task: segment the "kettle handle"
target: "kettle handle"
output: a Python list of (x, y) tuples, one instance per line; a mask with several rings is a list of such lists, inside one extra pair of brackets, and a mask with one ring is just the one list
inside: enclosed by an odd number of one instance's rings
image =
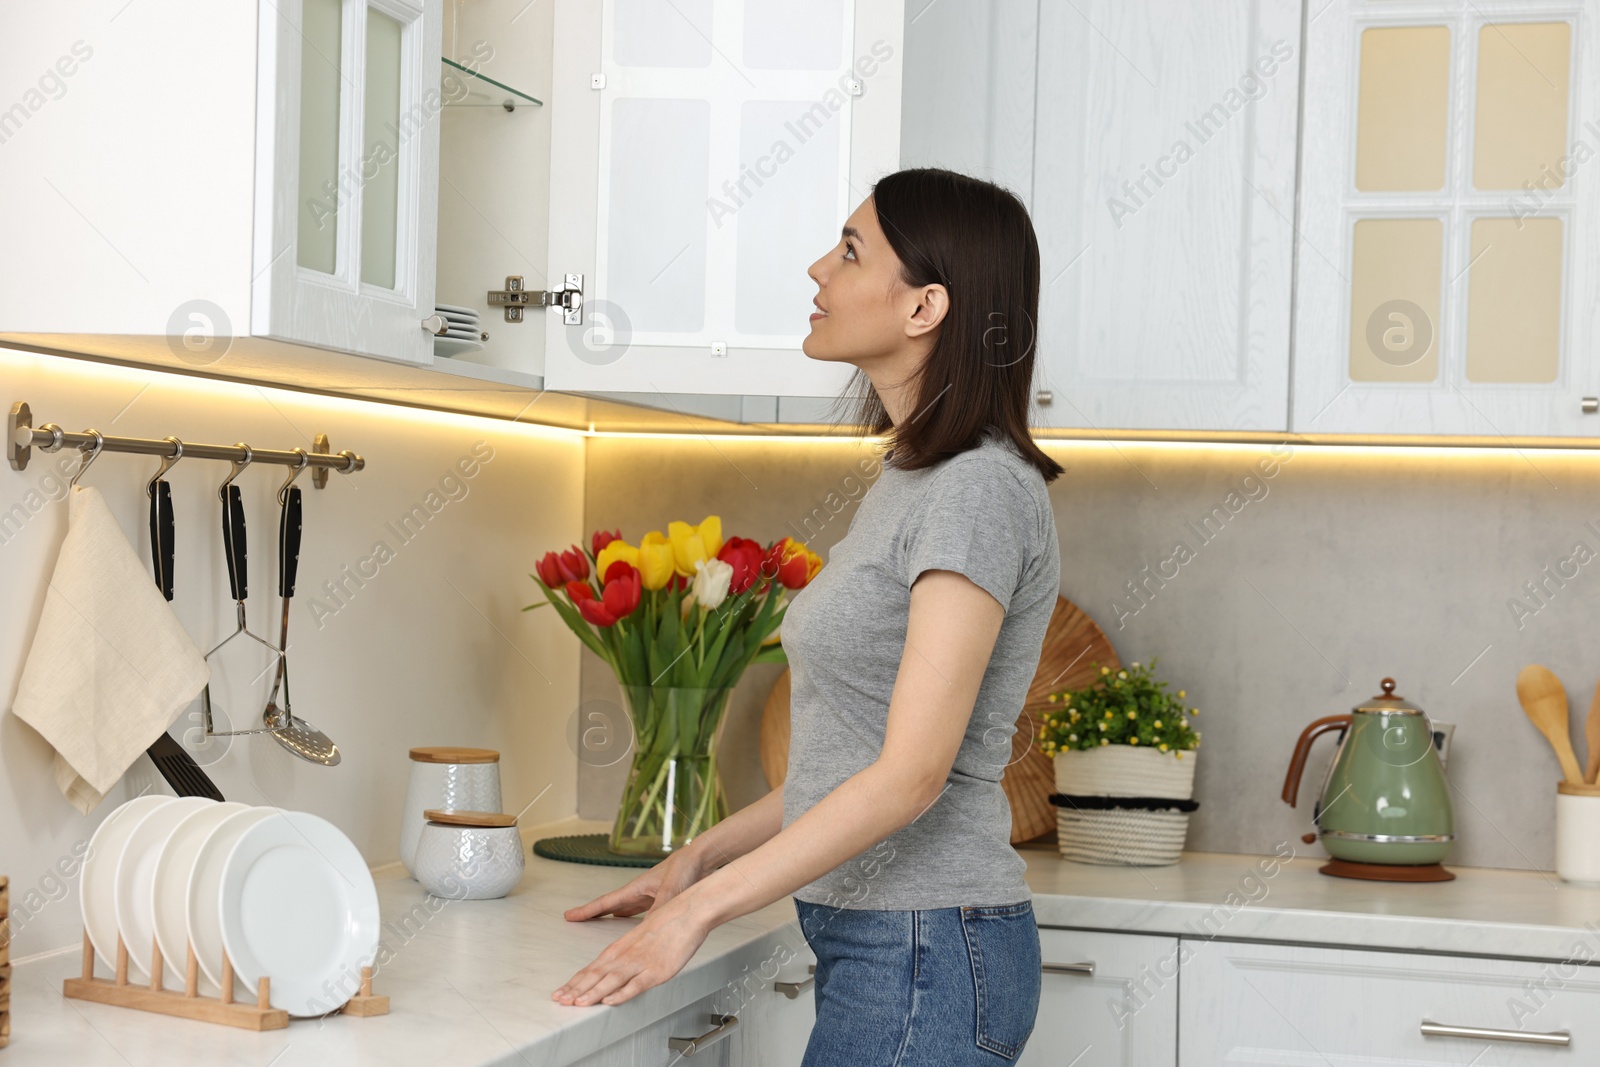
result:
[(1323, 733), (1336, 729), (1344, 731), (1352, 725), (1352, 714), (1344, 713), (1319, 718), (1306, 727), (1298, 739), (1287, 773), (1281, 798), (1292, 807), (1296, 806), (1299, 786), (1312, 742)]

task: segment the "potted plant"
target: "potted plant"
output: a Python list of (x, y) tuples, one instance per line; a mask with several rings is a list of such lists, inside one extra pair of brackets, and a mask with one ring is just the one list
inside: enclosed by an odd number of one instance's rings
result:
[(547, 552), (532, 575), (547, 599), (522, 610), (551, 605), (584, 644), (607, 662), (619, 681), (632, 729), (632, 764), (608, 846), (614, 853), (662, 858), (728, 814), (716, 761), (716, 744), (732, 689), (750, 663), (787, 661), (777, 632), (788, 602), (787, 591), (803, 588), (819, 572), (823, 561), (803, 544), (784, 536), (769, 546), (741, 537), (722, 538), (720, 517), (710, 515), (697, 526), (673, 520), (665, 534), (651, 530), (635, 546), (622, 540), (619, 531), (596, 531), (587, 552), (576, 545), (561, 553)]
[(1059, 849), (1065, 858), (1106, 864), (1161, 865), (1177, 862), (1187, 830), (1188, 816), (1197, 806), (1191, 796), (1200, 735), (1188, 719), (1200, 710), (1184, 706), (1185, 691), (1168, 692), (1167, 684), (1154, 678), (1154, 659), (1148, 666), (1135, 662), (1125, 668), (1101, 667), (1097, 681), (1080, 689), (1049, 694), (1046, 699), (1056, 707), (1045, 715), (1036, 744), (1055, 764), (1057, 793), (1050, 798), (1057, 808)]

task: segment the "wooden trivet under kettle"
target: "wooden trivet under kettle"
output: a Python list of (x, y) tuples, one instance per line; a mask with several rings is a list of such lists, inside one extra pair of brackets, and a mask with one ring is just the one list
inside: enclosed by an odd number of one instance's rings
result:
[[(1085, 687), (1100, 676), (1102, 666), (1116, 672), (1122, 666), (1107, 636), (1087, 614), (1065, 597), (1059, 595), (1042, 644), (1040, 661), (1012, 736), (1011, 760), (1001, 781), (1012, 811), (1012, 845), (1054, 835), (1057, 824), (1055, 810), (1048, 798), (1056, 791), (1054, 763), (1034, 746), (1042, 717), (1056, 706), (1046, 699), (1050, 693)], [(776, 788), (786, 777), (790, 732), (790, 675), (786, 668), (772, 688), (764, 708), (760, 729), (760, 761), (769, 786)]]

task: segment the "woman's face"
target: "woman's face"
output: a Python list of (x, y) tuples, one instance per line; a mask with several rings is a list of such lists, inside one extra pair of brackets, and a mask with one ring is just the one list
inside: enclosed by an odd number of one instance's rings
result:
[[(914, 289), (902, 283), (900, 263), (880, 228), (873, 200), (870, 196), (848, 217), (838, 244), (807, 270), (819, 287), (808, 335), (802, 343), (802, 350), (811, 359), (833, 362), (870, 363), (924, 346), (942, 315), (943, 286)], [(939, 291), (932, 300), (927, 299), (928, 290)]]

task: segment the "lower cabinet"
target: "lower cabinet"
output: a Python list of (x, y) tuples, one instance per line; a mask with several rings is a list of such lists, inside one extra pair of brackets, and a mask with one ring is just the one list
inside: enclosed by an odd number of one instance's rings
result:
[(1592, 1064), (1600, 1062), (1600, 974), (1578, 963), (1544, 963), (1320, 947), (1185, 941), (1180, 983), (1179, 1039), (1182, 1064), (1271, 1064), (1286, 1067), (1367, 1064), (1382, 1065)]
[[(1035, 1028), (1017, 1062), (1022, 1067), (1171, 1067), (1177, 1063), (1179, 988), (1178, 939), (1168, 937), (1040, 928), (1043, 970), (1040, 1005)], [(1214, 1062), (1185, 1059), (1184, 1064)]]
[(573, 1064), (572, 1067), (673, 1067), (680, 1064), (709, 1067), (800, 1067), (815, 1015), (810, 969), (814, 959), (806, 948), (798, 956), (789, 949), (771, 957), (774, 963), (747, 970), (740, 979), (618, 1042)]

